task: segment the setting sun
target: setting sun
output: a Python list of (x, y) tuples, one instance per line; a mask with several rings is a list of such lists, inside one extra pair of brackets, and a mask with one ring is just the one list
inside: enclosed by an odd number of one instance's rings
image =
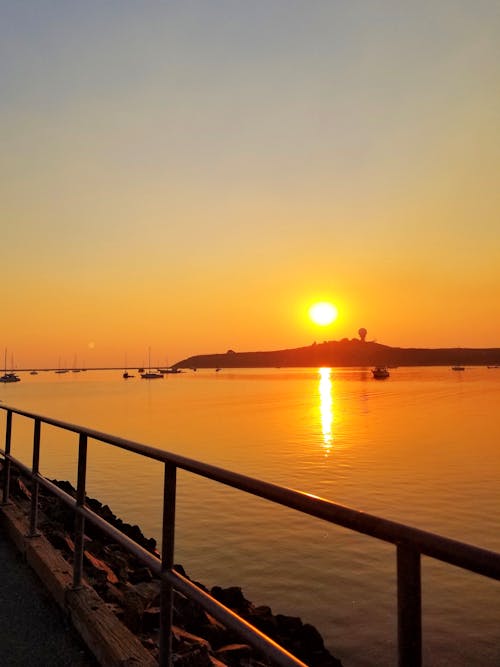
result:
[(309, 315), (312, 321), (316, 324), (323, 326), (330, 324), (337, 319), (338, 313), (337, 307), (328, 302), (321, 302), (313, 305), (309, 311)]

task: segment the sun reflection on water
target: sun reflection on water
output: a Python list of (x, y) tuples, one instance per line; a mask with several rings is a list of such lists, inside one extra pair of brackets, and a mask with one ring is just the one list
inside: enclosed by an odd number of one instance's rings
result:
[(332, 427), (334, 419), (332, 391), (331, 372), (331, 368), (319, 368), (320, 379), (319, 383), (320, 409), (321, 420), (323, 439), (323, 444), (326, 457), (330, 453), (333, 443)]

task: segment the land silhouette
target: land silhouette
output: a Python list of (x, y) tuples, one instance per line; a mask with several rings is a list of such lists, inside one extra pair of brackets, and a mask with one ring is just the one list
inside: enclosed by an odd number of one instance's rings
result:
[(360, 338), (335, 341), (326, 341), (299, 348), (263, 351), (237, 352), (233, 350), (222, 353), (205, 354), (192, 356), (176, 363), (174, 368), (248, 368), (271, 367), (306, 367), (329, 366), (361, 367), (372, 366), (402, 366), (475, 365), (500, 365), (500, 348), (409, 348), (393, 347)]

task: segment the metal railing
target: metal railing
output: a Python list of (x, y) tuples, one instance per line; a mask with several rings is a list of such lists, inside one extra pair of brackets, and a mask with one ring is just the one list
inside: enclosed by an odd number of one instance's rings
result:
[[(176, 474), (178, 468), (326, 521), (396, 545), (398, 635), (398, 663), (400, 667), (420, 667), (422, 663), (421, 601), (421, 554), (493, 579), (500, 580), (500, 554), (346, 507), (315, 496), (275, 485), (139, 443), (59, 420), (7, 406), (0, 406), (6, 412), (5, 449), (0, 451), (4, 457), (3, 504), (9, 502), (10, 464), (32, 479), (30, 525), (30, 536), (37, 535), (38, 492), (40, 484), (70, 507), (75, 512), (75, 550), (73, 570), (73, 585), (78, 588), (82, 581), (85, 519), (89, 521), (143, 562), (161, 581), (160, 632), (160, 666), (166, 667), (172, 663), (171, 631), (173, 614), (173, 591), (177, 590), (198, 603), (219, 621), (236, 632), (273, 662), (284, 667), (305, 667), (303, 663), (276, 643), (173, 569), (176, 495)], [(164, 464), (164, 481), (161, 560), (143, 548), (85, 506), (88, 438), (159, 461)], [(76, 500), (39, 473), (41, 423), (79, 434), (79, 443)], [(12, 417), (13, 413), (34, 420), (32, 469), (11, 455)]]

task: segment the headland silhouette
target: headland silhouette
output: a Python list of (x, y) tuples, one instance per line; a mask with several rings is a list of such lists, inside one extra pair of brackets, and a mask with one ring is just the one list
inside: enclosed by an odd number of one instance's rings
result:
[(268, 351), (259, 351), (237, 352), (229, 349), (226, 353), (218, 353), (195, 355), (177, 362), (173, 367), (180, 368), (236, 368), (336, 366), (341, 367), (398, 366), (481, 365), (500, 365), (500, 348), (409, 348), (393, 347), (375, 342), (365, 341), (363, 337), (354, 339), (343, 339), (339, 341), (327, 341), (297, 348)]

